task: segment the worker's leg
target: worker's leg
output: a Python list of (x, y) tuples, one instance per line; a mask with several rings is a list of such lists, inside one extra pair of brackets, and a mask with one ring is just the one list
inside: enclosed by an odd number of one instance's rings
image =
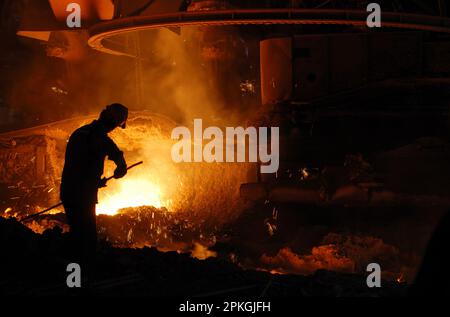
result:
[(96, 216), (95, 215), (95, 204), (74, 205), (66, 204), (64, 206), (67, 218), (70, 228), (70, 234), (71, 252), (70, 261), (79, 264), (81, 267), (83, 280), (85, 285), (91, 280), (93, 279), (95, 262), (95, 258), (97, 243)]
[(85, 276), (88, 280), (92, 281), (94, 278), (96, 256), (97, 246), (97, 232), (96, 225), (95, 204), (89, 204), (82, 207), (82, 264), (84, 268)]
[(67, 219), (70, 229), (69, 233), (70, 241), (70, 261), (76, 263), (81, 264), (82, 259), (83, 255), (83, 226), (80, 215), (82, 210), (81, 207), (74, 204), (64, 204), (64, 207)]

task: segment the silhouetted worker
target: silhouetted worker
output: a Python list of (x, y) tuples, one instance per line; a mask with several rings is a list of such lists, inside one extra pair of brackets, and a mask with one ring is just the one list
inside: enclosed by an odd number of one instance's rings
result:
[(129, 110), (123, 105), (116, 103), (107, 106), (100, 114), (99, 119), (76, 130), (70, 137), (66, 148), (64, 169), (62, 175), (60, 194), (70, 228), (71, 241), (74, 248), (74, 257), (78, 264), (86, 265), (87, 271), (91, 269), (90, 265), (94, 260), (96, 249), (97, 237), (95, 207), (97, 200), (98, 188), (104, 186), (101, 177), (103, 173), (105, 158), (114, 161), (117, 166), (114, 173), (114, 178), (122, 178), (127, 172), (127, 166), (122, 152), (107, 134), (117, 127), (125, 128)]

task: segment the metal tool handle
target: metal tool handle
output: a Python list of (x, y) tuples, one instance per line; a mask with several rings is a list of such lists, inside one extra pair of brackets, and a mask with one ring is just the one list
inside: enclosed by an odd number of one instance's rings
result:
[[(143, 164), (143, 161), (142, 161), (135, 163), (127, 167), (127, 171), (128, 170), (136, 166)], [(114, 176), (111, 176), (107, 178), (103, 178), (103, 180), (107, 182), (108, 181), (114, 178)]]
[[(47, 212), (62, 205), (64, 203), (60, 202), (59, 203), (48, 208), (44, 210), (39, 212), (25, 217), (20, 220), (20, 222), (24, 222), (25, 221), (33, 218), (37, 216)], [(143, 160), (139, 162), (135, 163), (127, 167), (127, 171), (128, 170), (136, 166), (143, 164)], [(113, 176), (111, 176), (107, 178), (104, 178), (105, 183), (115, 177)]]

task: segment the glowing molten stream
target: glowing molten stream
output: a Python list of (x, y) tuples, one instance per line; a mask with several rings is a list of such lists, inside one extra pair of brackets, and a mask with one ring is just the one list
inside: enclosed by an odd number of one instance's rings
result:
[(159, 208), (163, 206), (161, 199), (161, 191), (159, 187), (150, 180), (142, 178), (128, 177), (128, 175), (119, 180), (112, 180), (108, 185), (108, 187), (101, 189), (99, 193), (99, 203), (97, 204), (96, 211), (97, 215), (102, 214), (113, 215), (117, 213), (120, 209), (129, 207), (152, 206)]

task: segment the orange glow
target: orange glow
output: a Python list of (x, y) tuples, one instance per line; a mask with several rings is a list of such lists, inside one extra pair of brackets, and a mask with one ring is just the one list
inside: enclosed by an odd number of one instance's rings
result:
[(396, 282), (399, 283), (404, 283), (405, 281), (403, 273), (399, 273), (401, 274), (396, 278)]
[(160, 187), (151, 181), (145, 178), (134, 177), (130, 178), (125, 178), (117, 182), (118, 184), (112, 189), (105, 190), (104, 196), (97, 206), (96, 211), (97, 214), (115, 215), (120, 209), (128, 207), (151, 206), (159, 208), (165, 206), (162, 201), (161, 196), (161, 191)]

